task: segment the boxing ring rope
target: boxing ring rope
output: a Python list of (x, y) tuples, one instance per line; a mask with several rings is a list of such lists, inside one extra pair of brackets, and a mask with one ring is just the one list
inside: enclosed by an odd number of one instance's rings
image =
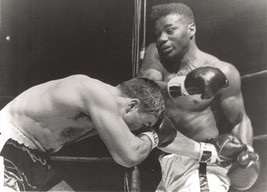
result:
[[(82, 157), (66, 156), (50, 156), (51, 160), (55, 161), (70, 162), (78, 162), (87, 163), (104, 162), (116, 162), (110, 157)], [(253, 140), (267, 140), (267, 134), (262, 134), (264, 135), (258, 135), (253, 137)]]
[(267, 75), (267, 70), (263, 70), (263, 71), (256, 72), (254, 73), (248, 74), (241, 76), (241, 79), (242, 81), (247, 80), (251, 78), (259, 77), (262, 76)]
[(51, 160), (55, 161), (70, 162), (79, 162), (86, 163), (103, 162), (116, 162), (110, 157), (100, 157), (102, 158), (94, 157), (81, 157), (65, 156), (51, 156)]
[[(253, 79), (260, 77), (266, 76), (267, 74), (267, 70), (263, 70), (261, 71), (249, 74), (243, 75), (241, 78), (242, 81), (245, 81)], [(267, 140), (267, 134), (262, 134), (264, 135), (258, 135), (253, 137), (253, 140)]]

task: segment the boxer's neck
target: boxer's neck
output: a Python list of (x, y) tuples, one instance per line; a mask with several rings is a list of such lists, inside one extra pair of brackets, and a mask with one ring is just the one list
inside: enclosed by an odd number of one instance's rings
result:
[(199, 67), (198, 64), (197, 60), (199, 60), (200, 52), (200, 51), (197, 47), (194, 41), (193, 41), (189, 44), (188, 48), (183, 55), (178, 56), (169, 61), (166, 61), (164, 65), (165, 68), (168, 72), (178, 74), (182, 69), (182, 71), (185, 70), (189, 72), (189, 71), (198, 67)]
[(201, 51), (197, 48), (198, 47), (194, 44), (184, 56), (179, 62), (179, 68), (177, 72), (178, 75), (186, 75), (191, 71), (199, 67), (201, 67), (202, 63), (200, 62), (201, 58)]

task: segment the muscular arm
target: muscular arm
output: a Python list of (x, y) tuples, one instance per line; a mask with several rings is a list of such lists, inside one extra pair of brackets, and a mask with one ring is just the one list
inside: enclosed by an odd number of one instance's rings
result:
[(236, 68), (234, 66), (227, 64), (227, 67), (221, 70), (226, 74), (228, 81), (229, 79), (229, 86), (226, 88), (221, 90), (221, 92), (219, 95), (220, 106), (222, 110), (223, 113), (228, 120), (231, 124), (233, 128), (232, 130), (232, 134), (233, 134), (239, 138), (243, 143), (247, 144), (252, 145), (253, 134), (253, 130), (250, 119), (249, 118), (246, 113), (244, 105), (243, 97), (241, 91), (241, 82), (240, 75)]
[(156, 82), (162, 89), (162, 90), (166, 89), (167, 85), (167, 82), (164, 82), (163, 79), (163, 73), (164, 69), (161, 63), (160, 62), (159, 56), (154, 42), (147, 47), (142, 65), (141, 64), (140, 70), (138, 76), (140, 77), (144, 77), (152, 80)]
[(189, 157), (193, 158), (198, 160), (200, 157), (200, 143), (197, 142), (191, 139), (190, 139), (179, 132), (177, 130), (177, 134), (175, 138), (172, 143), (171, 143), (165, 147), (157, 147), (161, 150), (167, 153), (172, 153)]
[[(237, 70), (233, 66), (229, 65), (223, 72), (225, 73), (229, 82), (229, 86), (219, 94), (220, 99), (220, 103), (222, 111), (233, 127), (232, 134), (241, 139), (242, 142), (251, 146), (253, 142), (253, 130), (250, 119), (247, 115), (245, 110), (244, 103), (241, 91), (241, 81), (240, 76)], [(237, 161), (233, 163), (233, 164), (227, 174), (231, 182), (231, 186), (236, 189), (243, 190), (247, 190), (255, 183), (259, 176), (260, 164), (257, 153), (245, 151), (240, 153)], [(243, 158), (241, 157), (244, 153)], [(245, 164), (242, 166), (243, 162)]]
[(140, 68), (140, 70), (138, 76), (145, 77), (154, 81), (162, 81), (163, 77), (163, 67), (161, 63), (160, 62), (159, 56), (157, 51), (155, 43), (151, 43), (147, 48), (145, 53), (143, 62)]
[(131, 167), (141, 162), (147, 157), (151, 150), (151, 142), (147, 136), (138, 137), (131, 133), (131, 132), (126, 124), (119, 114), (117, 104), (113, 97), (105, 87), (98, 82), (94, 82), (84, 96), (84, 100), (91, 118), (96, 129), (100, 137), (104, 142), (115, 161), (119, 164), (126, 167)]

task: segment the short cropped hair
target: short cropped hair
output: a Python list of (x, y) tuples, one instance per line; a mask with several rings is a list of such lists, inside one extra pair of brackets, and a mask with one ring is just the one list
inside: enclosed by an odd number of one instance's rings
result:
[(194, 20), (194, 16), (192, 11), (187, 5), (180, 3), (171, 3), (167, 4), (162, 4), (156, 5), (152, 7), (152, 11), (150, 17), (151, 18), (153, 22), (155, 22), (161, 18), (171, 14), (176, 14), (181, 16), (181, 20), (187, 24), (190, 24), (195, 23)]
[(165, 105), (162, 93), (161, 92), (160, 87), (153, 81), (146, 78), (134, 78), (124, 82), (120, 85), (120, 89), (122, 94), (122, 96), (127, 97), (134, 99), (138, 99), (140, 102), (141, 106), (139, 110), (142, 112), (148, 113), (155, 116), (157, 118), (162, 118), (165, 109)]

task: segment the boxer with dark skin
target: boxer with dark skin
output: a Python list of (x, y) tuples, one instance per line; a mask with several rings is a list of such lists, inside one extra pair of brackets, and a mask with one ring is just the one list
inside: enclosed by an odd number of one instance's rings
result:
[[(162, 89), (166, 104), (166, 118), (160, 126), (161, 130), (171, 126), (178, 131), (176, 138), (169, 145), (159, 148), (166, 152), (178, 155), (171, 155), (161, 156), (160, 160), (162, 171), (162, 180), (158, 187), (157, 191), (195, 191), (200, 188), (196, 181), (199, 181), (198, 177), (194, 177), (194, 171), (198, 169), (198, 165), (197, 160), (191, 160), (182, 158), (188, 153), (196, 151), (197, 142), (211, 139), (219, 136), (219, 131), (214, 113), (211, 107), (212, 101), (218, 104), (220, 112), (225, 116), (231, 127), (231, 134), (238, 138), (242, 143), (250, 146), (252, 145), (253, 129), (249, 118), (246, 113), (243, 99), (241, 91), (241, 81), (239, 72), (232, 64), (222, 61), (215, 57), (200, 50), (197, 46), (195, 40), (196, 27), (193, 14), (189, 7), (183, 4), (176, 3), (159, 5), (152, 8), (151, 18), (154, 23), (155, 29), (156, 41), (147, 47), (146, 52), (139, 74), (139, 76), (145, 77), (155, 81)], [(224, 171), (212, 172), (211, 166), (207, 168), (208, 172), (216, 174), (219, 179), (215, 179), (209, 187), (210, 191), (227, 191), (230, 184), (239, 189), (246, 189), (252, 186), (258, 176), (258, 155), (254, 153), (252, 147), (247, 147), (246, 151), (248, 162), (252, 162), (254, 172), (248, 169), (235, 169), (244, 175), (250, 172), (252, 177), (251, 182), (247, 181), (241, 184), (232, 182), (230, 173), (226, 176), (229, 167)], [(208, 180), (213, 178), (208, 175)], [(195, 159), (200, 157), (196, 155)], [(188, 152), (184, 152), (186, 148)]]
[[(98, 134), (105, 144), (114, 160), (119, 164), (126, 167), (131, 167), (143, 161), (154, 147), (156, 147), (158, 142), (155, 137), (155, 133), (148, 130), (163, 114), (165, 107), (164, 101), (158, 85), (152, 81), (144, 78), (136, 78), (125, 82), (115, 87), (84, 75), (74, 75), (62, 79), (54, 80), (32, 87), (22, 93), (4, 107), (0, 113), (0, 156), (4, 163), (4, 170), (1, 169), (0, 191), (19, 191), (40, 190), (53, 176), (53, 171), (50, 162), (49, 155), (59, 150), (65, 145)], [(142, 128), (148, 131), (135, 136), (131, 131), (140, 129)]]

